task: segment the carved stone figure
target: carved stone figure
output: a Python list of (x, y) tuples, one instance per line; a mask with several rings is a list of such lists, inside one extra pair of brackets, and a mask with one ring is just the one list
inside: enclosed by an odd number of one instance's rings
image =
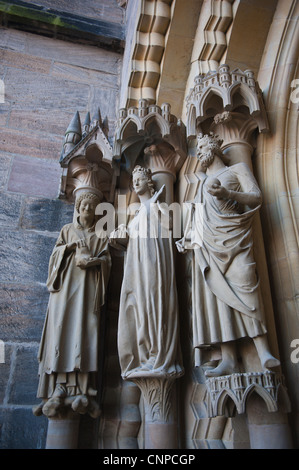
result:
[(120, 302), (118, 336), (118, 346), (122, 377), (131, 380), (138, 378), (155, 377), (176, 378), (183, 374), (179, 337), (179, 322), (172, 234), (171, 230), (163, 229), (160, 217), (163, 211), (163, 206), (158, 201), (165, 188), (161, 188), (160, 192), (155, 192), (150, 170), (137, 166), (133, 172), (133, 187), (141, 202), (141, 206), (127, 228), (121, 227), (110, 235), (110, 243), (116, 247), (122, 247), (127, 240), (127, 248)]
[(76, 208), (79, 215), (75, 223), (66, 224), (62, 229), (50, 258), (47, 285), (50, 295), (47, 313), (43, 330), (39, 353), (39, 384), (37, 396), (44, 400), (35, 411), (36, 415), (42, 413), (49, 417), (58, 415), (69, 404), (73, 410), (82, 413), (87, 412), (92, 416), (98, 416), (99, 410), (95, 397), (97, 393), (96, 386), (96, 374), (98, 370), (98, 354), (100, 309), (104, 302), (111, 262), (107, 237), (101, 233), (95, 233), (95, 208), (100, 201), (97, 195), (90, 192), (84, 192), (76, 199)]
[(240, 338), (249, 337), (253, 339), (263, 369), (278, 366), (280, 362), (272, 356), (268, 348), (262, 302), (253, 254), (252, 227), (253, 217), (259, 209), (262, 201), (261, 192), (249, 167), (244, 162), (227, 167), (222, 160), (221, 141), (214, 135), (200, 135), (198, 139), (197, 153), (201, 166), (200, 178), (201, 182), (191, 209), (184, 236), (177, 244), (178, 250), (182, 252), (189, 248), (194, 249), (193, 264), (192, 298), (193, 304), (193, 329), (194, 347), (199, 348), (220, 345), (222, 358), (217, 367), (206, 371), (206, 376), (219, 376), (239, 371), (235, 343)]

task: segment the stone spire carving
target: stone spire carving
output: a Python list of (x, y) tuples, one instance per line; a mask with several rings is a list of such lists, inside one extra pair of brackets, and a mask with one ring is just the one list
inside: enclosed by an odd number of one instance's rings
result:
[(69, 153), (78, 143), (81, 140), (82, 136), (81, 123), (80, 116), (78, 111), (77, 110), (71, 121), (67, 129), (65, 134), (65, 138), (63, 148), (62, 155), (65, 155)]
[(80, 116), (78, 112), (75, 115), (66, 132), (65, 142), (63, 148), (63, 152), (60, 159), (60, 164), (62, 168), (61, 184), (59, 197), (73, 201), (78, 194), (85, 190), (90, 189), (97, 193), (101, 200), (111, 201), (115, 184), (114, 171), (112, 167), (112, 149), (105, 133), (107, 125), (106, 121), (102, 122), (101, 114), (98, 107), (91, 120), (89, 111), (87, 112), (82, 130)]
[(89, 133), (90, 129), (91, 120), (90, 117), (90, 112), (88, 111), (86, 115), (85, 120), (83, 126), (83, 130), (82, 135), (83, 139)]

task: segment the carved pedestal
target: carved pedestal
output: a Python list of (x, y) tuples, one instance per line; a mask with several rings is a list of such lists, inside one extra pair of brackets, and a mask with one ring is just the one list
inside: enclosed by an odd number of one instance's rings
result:
[(175, 393), (174, 380), (163, 378), (142, 378), (133, 380), (140, 389), (144, 400), (144, 449), (174, 449), (178, 448), (177, 418), (176, 417), (176, 401), (174, 398)]
[(288, 422), (286, 417), (286, 413), (290, 412), (290, 404), (283, 377), (271, 371), (264, 372), (238, 373), (230, 375), (211, 378), (207, 379), (206, 383), (208, 392), (207, 397), (207, 410), (210, 418), (222, 416), (230, 417), (234, 415), (235, 411), (240, 414), (246, 413), (251, 449), (270, 449), (282, 448), (280, 449), (292, 448), (292, 442)]
[(78, 440), (80, 419), (80, 415), (76, 413), (70, 412), (65, 417), (61, 418), (58, 417), (54, 418), (49, 418), (48, 423), (48, 428), (46, 444), (46, 449), (76, 449), (78, 444)]

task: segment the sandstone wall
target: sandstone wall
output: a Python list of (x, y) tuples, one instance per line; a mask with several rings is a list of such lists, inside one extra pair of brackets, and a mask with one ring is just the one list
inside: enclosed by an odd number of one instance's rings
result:
[[(48, 260), (60, 228), (72, 220), (73, 206), (57, 198), (61, 172), (59, 161), (65, 130), (77, 109), (83, 122), (87, 111), (94, 112), (99, 105), (103, 119), (108, 116), (110, 137), (114, 132), (114, 124), (118, 102), (119, 79), (122, 62), (122, 55), (102, 48), (59, 40), (9, 28), (0, 28), (0, 77), (5, 83), (5, 102), (0, 105), (0, 253), (1, 260), (0, 285), (0, 339), (5, 345), (5, 362), (0, 364), (0, 448), (44, 448), (48, 420), (32, 415), (32, 405), (38, 402), (36, 398), (37, 382), (37, 354), (48, 298), (46, 286)], [(121, 21), (118, 9), (111, 9), (111, 21)], [(101, 13), (107, 17), (109, 12), (107, 5)], [(87, 435), (82, 445), (90, 446)]]

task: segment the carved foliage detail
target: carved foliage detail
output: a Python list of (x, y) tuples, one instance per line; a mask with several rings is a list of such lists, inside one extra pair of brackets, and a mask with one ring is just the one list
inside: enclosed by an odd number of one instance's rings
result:
[(143, 395), (144, 400), (152, 421), (162, 421), (166, 422), (170, 419), (171, 403), (171, 396), (172, 388), (174, 381), (170, 379), (154, 378), (144, 378), (140, 379), (133, 379), (140, 389)]

